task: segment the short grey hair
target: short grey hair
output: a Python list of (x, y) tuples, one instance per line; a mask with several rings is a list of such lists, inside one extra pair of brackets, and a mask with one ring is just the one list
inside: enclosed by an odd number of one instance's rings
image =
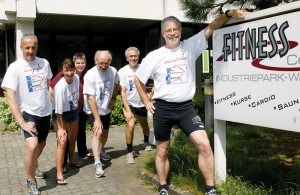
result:
[(21, 38), (21, 44), (23, 40), (26, 39), (36, 39), (38, 42), (38, 38), (33, 34), (24, 34)]
[(132, 50), (137, 52), (138, 54), (138, 56), (140, 56), (140, 52), (138, 48), (133, 46), (132, 46), (128, 48), (127, 48), (125, 52), (125, 57), (127, 57), (129, 51), (133, 51)]
[(182, 26), (180, 20), (174, 16), (169, 16), (165, 18), (164, 18), (161, 23), (161, 29), (163, 32), (163, 27), (166, 22), (174, 21), (177, 22), (181, 29)]
[(108, 53), (110, 58), (110, 63), (112, 60), (112, 55), (110, 51), (108, 50), (97, 50), (95, 54), (94, 59), (95, 63), (97, 63), (97, 61), (101, 52), (107, 52)]

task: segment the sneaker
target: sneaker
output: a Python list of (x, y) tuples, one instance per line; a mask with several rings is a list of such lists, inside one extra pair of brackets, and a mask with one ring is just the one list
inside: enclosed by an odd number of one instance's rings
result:
[(134, 164), (135, 163), (134, 156), (134, 152), (131, 152), (127, 154), (127, 163), (130, 164)]
[(211, 190), (206, 192), (205, 195), (218, 195), (218, 194), (215, 188), (211, 189)]
[(39, 195), (41, 194), (39, 190), (38, 191), (37, 182), (35, 181), (27, 181), (27, 185), (28, 195)]
[(148, 143), (150, 142), (146, 142), (144, 143), (145, 151), (152, 151), (152, 146)]
[(96, 163), (98, 164), (95, 164), (95, 175), (97, 178), (104, 177), (105, 171), (104, 173), (102, 166), (104, 166), (100, 163)]
[(46, 178), (46, 174), (45, 173), (40, 171), (38, 168), (38, 167), (37, 165), (35, 172), (35, 178), (38, 179), (42, 179)]
[(110, 161), (112, 158), (108, 155), (106, 153), (105, 149), (102, 149), (100, 156), (101, 160), (108, 161)]
[(162, 188), (159, 192), (159, 195), (168, 195), (168, 191), (166, 189)]

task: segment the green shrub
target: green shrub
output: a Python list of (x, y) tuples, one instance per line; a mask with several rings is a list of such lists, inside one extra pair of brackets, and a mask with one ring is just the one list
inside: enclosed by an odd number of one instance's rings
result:
[(124, 116), (123, 113), (123, 109), (122, 111), (123, 107), (122, 104), (121, 97), (119, 94), (116, 98), (114, 106), (111, 112), (111, 118), (110, 125), (119, 125), (117, 126), (124, 124), (125, 124)]
[(197, 93), (192, 100), (194, 107), (196, 111), (200, 117), (203, 122), (205, 122), (205, 95), (202, 93)]
[(5, 131), (13, 132), (18, 130), (19, 128), (19, 126), (12, 114), (8, 105), (5, 97), (0, 97), (0, 124), (4, 125), (5, 127)]

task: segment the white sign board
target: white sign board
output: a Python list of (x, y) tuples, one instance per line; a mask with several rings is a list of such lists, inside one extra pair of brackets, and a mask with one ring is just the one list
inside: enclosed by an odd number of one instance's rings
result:
[(215, 119), (242, 123), (279, 129), (300, 132), (300, 33), (300, 28), (298, 18), (300, 21), (300, 12), (296, 12), (287, 14), (254, 21), (227, 27), (215, 31), (213, 36), (214, 66), (214, 111)]

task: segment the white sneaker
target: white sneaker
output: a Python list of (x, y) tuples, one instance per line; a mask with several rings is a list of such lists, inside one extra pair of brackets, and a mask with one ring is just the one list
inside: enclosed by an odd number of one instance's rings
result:
[(134, 156), (134, 152), (131, 152), (127, 154), (127, 163), (130, 164), (134, 164), (135, 163)]
[(97, 178), (104, 177), (105, 173), (103, 170), (102, 166), (104, 166), (100, 163), (96, 163), (98, 164), (95, 164), (95, 175)]
[(148, 143), (150, 142), (146, 142), (144, 143), (145, 151), (152, 151), (152, 146)]
[(110, 161), (112, 158), (106, 153), (105, 149), (102, 149), (100, 156), (101, 159), (105, 161)]

